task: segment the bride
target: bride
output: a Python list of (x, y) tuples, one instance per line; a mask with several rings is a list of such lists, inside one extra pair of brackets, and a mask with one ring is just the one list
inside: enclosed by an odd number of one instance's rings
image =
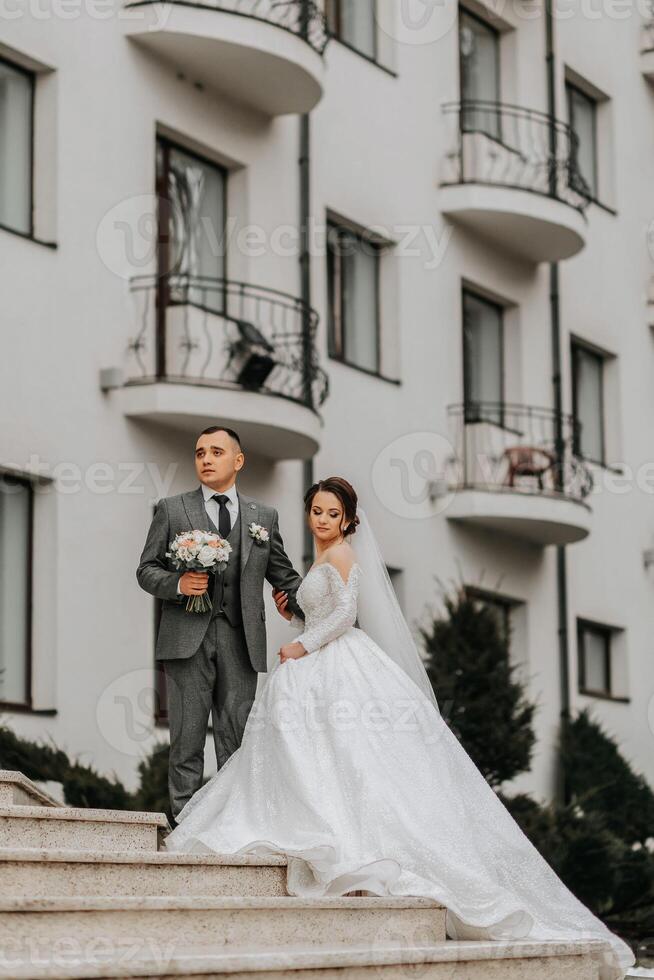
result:
[(606, 944), (600, 975), (603, 980), (619, 980), (634, 961), (631, 949), (572, 895), (525, 836), (443, 720), (428, 675), (397, 600), (373, 534), (353, 488), (345, 479), (333, 477), (313, 485), (303, 498), (317, 557), (296, 594), (306, 622), (289, 614), (284, 593), (275, 596), (281, 614), (303, 632), (283, 648), (249, 714), (241, 745), (220, 769), (185, 805), (164, 845), (168, 851), (287, 855), (287, 891), (294, 896), (338, 896), (359, 888), (375, 895), (429, 897), (447, 908), (447, 934), (454, 939), (604, 940)]

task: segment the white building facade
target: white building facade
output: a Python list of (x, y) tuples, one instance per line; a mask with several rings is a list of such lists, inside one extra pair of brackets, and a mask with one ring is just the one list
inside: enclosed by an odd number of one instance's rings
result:
[[(302, 500), (307, 480), (339, 474), (352, 481), (373, 522), (407, 616), (415, 627), (439, 607), (439, 583), (463, 584), (491, 603), (511, 632), (511, 654), (538, 705), (533, 768), (515, 785), (549, 798), (555, 787), (555, 747), (561, 711), (590, 707), (635, 765), (654, 783), (654, 38), (646, 7), (574, 4), (552, 9), (524, 0), (433, 4), (367, 0), (277, 4), (237, 0), (102, 5), (82, 1), (46, 11), (17, 6), (0, 17), (0, 323), (3, 331), (0, 529), (0, 720), (29, 737), (44, 737), (133, 786), (136, 762), (167, 731), (153, 684), (156, 603), (137, 587), (134, 574), (156, 499), (196, 487), (192, 448), (204, 427), (219, 422), (239, 430), (247, 457), (240, 489), (277, 506), (286, 547), (299, 570), (307, 559)], [(268, 595), (269, 667), (288, 633)]]

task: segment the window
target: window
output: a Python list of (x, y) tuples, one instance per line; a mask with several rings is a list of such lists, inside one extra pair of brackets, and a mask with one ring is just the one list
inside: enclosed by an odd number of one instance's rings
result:
[(33, 491), (28, 482), (5, 475), (0, 481), (0, 704), (11, 706), (29, 706), (31, 702), (31, 588)]
[(574, 341), (571, 348), (572, 362), (572, 398), (575, 427), (573, 451), (578, 455), (595, 462), (605, 464), (604, 387), (604, 363), (605, 359), (603, 355)]
[(7, 62), (0, 58), (0, 224), (10, 229), (26, 234), (32, 235), (32, 148), (34, 79), (32, 74)]
[(327, 0), (325, 9), (329, 30), (337, 38), (371, 59), (378, 61), (378, 44), (376, 18), (376, 0)]
[(568, 81), (566, 89), (569, 125), (576, 135), (578, 141), (577, 148), (577, 162), (579, 173), (589, 188), (591, 196), (596, 199), (598, 195), (597, 138), (597, 102), (591, 97)]
[(404, 573), (402, 569), (390, 566), (386, 566), (387, 571), (396, 597), (402, 609), (404, 606)]
[(349, 229), (329, 222), (327, 242), (328, 314), (329, 353), (331, 357), (372, 373), (380, 374), (380, 330), (379, 267), (381, 246), (368, 240), (363, 236)]
[(507, 652), (511, 652), (512, 620), (512, 614), (516, 601), (470, 586), (465, 589), (467, 596), (482, 603), (491, 614), (496, 623), (499, 635), (506, 646)]
[[(225, 255), (226, 199), (227, 173), (224, 168), (189, 152), (160, 137), (157, 142), (157, 193), (160, 204), (160, 217), (158, 260), (160, 277), (166, 273), (189, 278), (189, 285), (172, 287), (166, 305), (177, 302), (192, 304), (220, 312), (225, 306), (221, 281), (225, 278), (226, 259)], [(206, 277), (202, 286), (197, 284), (198, 277)]]
[(463, 350), (465, 422), (493, 421), (503, 425), (504, 407), (504, 322), (503, 307), (468, 290), (463, 289)]
[[(464, 131), (482, 132), (496, 139), (501, 139), (500, 113), (496, 106), (500, 98), (500, 35), (496, 30), (465, 10), (460, 10), (459, 22), (460, 85), (462, 106), (461, 126)], [(480, 107), (479, 102), (487, 103)]]
[(577, 620), (578, 669), (579, 690), (583, 693), (596, 694), (612, 696), (612, 628), (581, 620)]

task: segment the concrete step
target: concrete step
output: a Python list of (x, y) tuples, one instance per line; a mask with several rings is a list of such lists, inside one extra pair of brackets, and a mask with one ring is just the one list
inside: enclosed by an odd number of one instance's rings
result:
[(334, 947), (315, 948), (297, 944), (281, 949), (205, 947), (201, 950), (178, 946), (174, 951), (164, 948), (131, 950), (110, 960), (103, 950), (78, 951), (74, 957), (72, 947), (57, 961), (50, 950), (46, 959), (40, 961), (35, 953), (31, 960), (4, 966), (0, 960), (0, 977), (15, 980), (61, 980), (136, 978), (191, 980), (198, 977), (208, 980), (373, 980), (405, 980), (414, 976), (418, 980), (598, 980), (602, 944), (589, 942), (448, 942), (407, 948), (402, 945)]
[(0, 769), (0, 807), (15, 805), (32, 805), (52, 807), (57, 807), (61, 806), (58, 800), (51, 796), (22, 773), (18, 771)]
[(156, 851), (170, 829), (166, 814), (130, 811), (69, 807), (56, 807), (33, 805), (0, 805), (0, 848), (36, 848), (105, 851)]
[(98, 944), (109, 957), (127, 948), (167, 948), (172, 956), (178, 946), (195, 949), (209, 945), (279, 948), (289, 944), (343, 946), (392, 944), (407, 947), (442, 942), (445, 938), (445, 911), (437, 902), (422, 898), (341, 897), (319, 898), (277, 897), (205, 897), (201, 896), (166, 898), (141, 897), (6, 898), (0, 895), (0, 950), (27, 950), (35, 940), (45, 952), (72, 940), (83, 947)]
[(284, 857), (260, 858), (248, 855), (230, 856), (140, 851), (109, 852), (98, 850), (7, 849), (0, 849), (0, 877), (3, 897), (45, 897), (70, 896), (72, 882), (76, 896), (231, 896), (286, 896), (287, 864)]

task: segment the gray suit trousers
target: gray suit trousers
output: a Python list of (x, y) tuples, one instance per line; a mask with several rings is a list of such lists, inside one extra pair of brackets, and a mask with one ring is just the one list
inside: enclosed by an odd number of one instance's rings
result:
[(183, 806), (202, 785), (204, 766), (204, 747), (210, 713), (218, 770), (240, 745), (245, 725), (255, 697), (258, 673), (251, 663), (242, 626), (231, 626), (224, 616), (213, 616), (200, 647), (189, 659), (163, 659), (167, 685), (170, 736), (169, 791), (172, 814), (176, 818)]

